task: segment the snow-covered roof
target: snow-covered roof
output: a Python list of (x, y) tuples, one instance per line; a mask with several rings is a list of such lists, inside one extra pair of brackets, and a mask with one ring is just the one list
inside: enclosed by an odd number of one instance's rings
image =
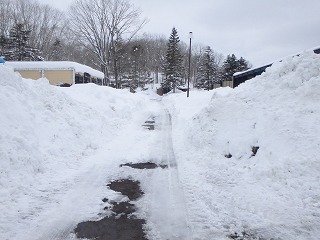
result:
[(68, 61), (7, 61), (4, 65), (10, 66), (17, 70), (37, 70), (41, 69), (46, 70), (69, 70), (71, 69), (76, 71), (74, 72), (84, 73), (88, 73), (92, 76), (99, 78), (104, 78), (104, 74), (100, 71), (94, 69), (88, 66), (74, 62)]
[[(259, 70), (264, 68), (264, 69), (271, 66), (274, 63), (270, 63), (268, 64), (263, 65), (256, 67), (254, 67), (250, 69), (240, 72), (237, 72), (233, 74), (233, 76), (237, 76), (251, 72), (255, 70)], [(303, 52), (297, 52), (299, 53), (292, 54), (282, 58), (275, 61), (273, 62), (279, 62), (284, 61), (282, 60), (291, 57), (298, 56)], [(316, 47), (311, 48), (304, 51), (305, 52), (310, 52), (312, 51), (316, 53), (317, 55), (320, 51), (320, 46), (316, 46)]]
[(251, 68), (247, 70), (241, 72), (237, 72), (233, 74), (233, 76), (237, 76), (248, 73), (248, 72), (252, 72), (256, 70), (259, 71), (261, 69), (265, 70), (264, 69), (271, 66), (272, 64), (271, 62), (270, 64), (262, 65), (257, 67)]

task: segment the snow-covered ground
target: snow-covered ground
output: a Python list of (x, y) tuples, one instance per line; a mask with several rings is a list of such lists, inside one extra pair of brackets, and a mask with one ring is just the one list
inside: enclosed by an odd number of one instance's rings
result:
[[(192, 91), (188, 100), (184, 95), (171, 95), (165, 99), (173, 117), (173, 141), (182, 183), (184, 187), (194, 239), (225, 239), (225, 235), (235, 232), (240, 233), (244, 231), (248, 234), (263, 239), (319, 239), (320, 231), (320, 89), (320, 55), (306, 53), (299, 57), (289, 58), (280, 63), (276, 63), (263, 74), (234, 89), (225, 88), (208, 92)], [(252, 147), (259, 147), (256, 156), (252, 156)], [(232, 158), (225, 158), (230, 153)]]
[[(137, 215), (146, 219), (147, 236), (151, 239), (192, 239), (197, 240), (228, 239), (229, 234), (246, 232), (248, 239), (319, 239), (320, 232), (320, 55), (305, 53), (299, 57), (289, 58), (268, 68), (266, 73), (241, 85), (237, 89), (224, 88), (208, 91), (191, 91), (188, 99), (185, 93), (170, 94), (160, 98), (151, 91), (132, 94), (124, 90), (117, 90), (90, 84), (61, 88), (49, 85), (46, 79), (35, 81), (21, 78), (5, 65), (0, 66), (0, 240), (73, 239), (72, 229), (81, 221), (97, 219), (107, 203), (100, 201), (105, 197), (116, 200), (123, 200), (121, 195), (108, 190), (105, 185), (110, 180), (129, 177), (139, 180), (145, 195), (136, 203), (139, 208)], [(130, 162), (145, 162), (151, 160), (159, 164), (169, 164), (169, 169), (134, 170), (118, 165)], [(151, 117), (156, 123), (154, 132), (144, 129), (141, 125)], [(254, 157), (252, 147), (260, 147)]]
[[(123, 129), (130, 125), (139, 125), (148, 109), (149, 98), (144, 96), (131, 94), (127, 91), (122, 91), (90, 84), (82, 85), (76, 85), (70, 88), (61, 88), (49, 85), (46, 79), (35, 80), (23, 79), (11, 69), (4, 65), (0, 65), (0, 172), (0, 209), (1, 213), (0, 222), (0, 239), (36, 239), (27, 235), (27, 229), (32, 229), (34, 234), (39, 230), (40, 218), (43, 223), (52, 220), (57, 213), (49, 215), (49, 210), (73, 206), (64, 200), (69, 196), (76, 202), (88, 194), (80, 191), (76, 192), (77, 185), (85, 185), (84, 176), (91, 180), (101, 179), (107, 176), (100, 176), (89, 169), (97, 169), (100, 161), (112, 156), (101, 154), (120, 134), (123, 139)], [(118, 145), (119, 152), (123, 151), (125, 146)], [(83, 208), (81, 212), (84, 216), (88, 212)]]

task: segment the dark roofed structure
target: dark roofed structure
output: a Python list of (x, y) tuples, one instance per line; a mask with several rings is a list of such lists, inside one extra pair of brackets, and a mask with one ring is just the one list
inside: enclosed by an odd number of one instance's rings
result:
[(236, 87), (242, 83), (257, 76), (262, 74), (265, 70), (267, 68), (271, 66), (273, 64), (270, 64), (259, 67), (250, 69), (243, 72), (235, 73), (233, 76), (233, 87)]
[[(236, 87), (242, 83), (257, 76), (262, 74), (268, 67), (272, 66), (273, 63), (269, 64), (255, 68), (250, 69), (243, 72), (239, 72), (234, 74), (233, 77), (232, 82), (233, 80), (233, 88)], [(320, 54), (320, 46), (312, 49), (309, 50), (317, 54)], [(300, 54), (301, 53), (293, 55), (294, 56), (299, 56)], [(280, 61), (282, 61), (281, 59)]]
[(320, 47), (317, 48), (313, 50), (315, 52), (313, 53), (320, 54)]

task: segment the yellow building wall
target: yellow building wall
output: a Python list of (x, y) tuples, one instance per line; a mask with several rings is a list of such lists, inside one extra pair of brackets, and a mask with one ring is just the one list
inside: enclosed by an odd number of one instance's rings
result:
[(214, 89), (222, 87), (221, 86), (221, 84), (219, 84), (215, 83), (214, 85), (213, 83), (213, 87)]
[(41, 70), (19, 70), (16, 72), (19, 72), (22, 77), (22, 78), (31, 79), (37, 80), (37, 79), (41, 78)]
[(45, 70), (44, 73), (44, 77), (46, 77), (49, 81), (50, 84), (55, 85), (59, 84), (60, 83), (64, 83), (73, 84), (73, 70)]
[(223, 87), (229, 87), (233, 88), (233, 81), (223, 81)]
[[(44, 77), (48, 79), (50, 84), (55, 85), (62, 83), (67, 83), (71, 85), (73, 84), (73, 70), (17, 70), (23, 78), (38, 80), (39, 78)], [(43, 71), (43, 76), (42, 74)]]

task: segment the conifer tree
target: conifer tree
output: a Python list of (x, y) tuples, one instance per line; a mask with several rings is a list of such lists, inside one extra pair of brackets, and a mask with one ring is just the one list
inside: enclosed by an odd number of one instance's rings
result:
[(162, 88), (167, 92), (173, 89), (173, 92), (175, 92), (176, 87), (182, 84), (183, 68), (183, 60), (180, 47), (179, 44), (180, 40), (176, 29), (174, 28), (173, 28), (167, 44), (167, 50), (166, 54), (163, 68), (164, 74), (164, 81), (162, 84)]
[(3, 54), (7, 60), (16, 61), (32, 61), (43, 60), (43, 59), (39, 54), (39, 50), (36, 49), (29, 46), (28, 43), (30, 36), (31, 30), (26, 29), (24, 24), (18, 23), (10, 30), (8, 42), (7, 47)]
[(237, 72), (241, 72), (249, 69), (249, 64), (243, 57), (240, 57), (239, 61), (238, 59), (238, 65)]
[(222, 73), (222, 79), (225, 81), (231, 81), (234, 73), (244, 71), (248, 69), (249, 67), (249, 63), (242, 57), (238, 60), (234, 54), (230, 55), (228, 55), (225, 61), (224, 61)]
[(8, 39), (3, 35), (1, 35), (0, 38), (0, 57), (1, 57), (6, 48), (8, 43)]
[(238, 66), (238, 61), (235, 55), (233, 53), (232, 55), (228, 55), (223, 64), (223, 72), (222, 77), (223, 81), (231, 81), (234, 73), (237, 72)]
[(216, 63), (214, 53), (210, 47), (209, 45), (207, 48), (206, 46), (205, 52), (200, 56), (198, 69), (197, 70), (197, 82), (196, 87), (198, 88), (213, 89), (213, 85), (214, 83), (218, 78), (218, 64)]

